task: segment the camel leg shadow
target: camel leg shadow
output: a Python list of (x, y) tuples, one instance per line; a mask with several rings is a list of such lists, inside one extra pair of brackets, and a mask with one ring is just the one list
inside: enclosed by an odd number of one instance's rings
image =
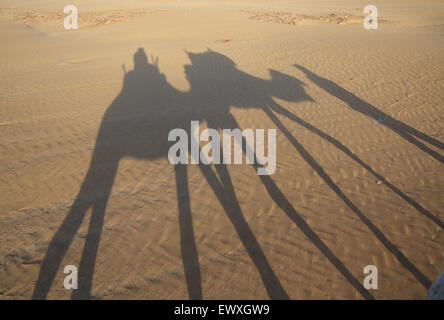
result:
[(431, 282), (422, 272), (418, 270), (402, 252), (391, 242), (384, 235), (352, 202), (333, 181), (324, 170), (286, 128), (280, 121), (272, 111), (267, 108), (264, 109), (266, 113), (298, 151), (303, 158), (317, 173), (324, 181), (345, 203), (360, 219), (389, 251), (394, 255), (401, 265), (411, 272), (414, 277), (427, 289), (431, 286)]
[(388, 181), (380, 174), (375, 171), (348, 148), (339, 141), (305, 121), (281, 106), (272, 100), (270, 104), (271, 109), (276, 112), (299, 124), (300, 125), (309, 130), (333, 145), (353, 160), (359, 164), (365, 169), (388, 187), (399, 196), (411, 205), (422, 214), (444, 230), (444, 223), (437, 217), (431, 213), (414, 200), (406, 195), (399, 189)]
[[(364, 287), (360, 282), (347, 268), (328, 247), (305, 221), (300, 214), (296, 211), (292, 205), (269, 175), (258, 175), (267, 192), (276, 204), (295, 224), (304, 234), (321, 252), (330, 262), (344, 277), (359, 293), (364, 299), (370, 300), (374, 300), (374, 298)], [(256, 173), (258, 168), (262, 167), (259, 163), (255, 154), (250, 150), (245, 138), (241, 137), (237, 142), (242, 147), (244, 154), (254, 154), (254, 160), (252, 166)], [(240, 128), (236, 120), (232, 117), (232, 122), (234, 127)]]
[[(107, 202), (109, 197), (117, 170), (118, 164), (118, 158), (112, 158), (105, 156), (103, 151), (95, 149), (88, 172), (77, 196), (65, 219), (51, 240), (44, 258), (41, 265), (37, 282), (34, 289), (32, 299), (45, 299), (50, 289), (62, 261), (68, 249), (79, 229), (85, 217), (87, 210), (92, 206), (92, 211), (91, 218), (81, 260), (78, 271), (79, 288), (73, 291), (72, 299), (90, 299), (90, 294), (93, 274), (101, 232), (103, 225), (103, 220)], [(89, 199), (92, 194), (96, 194), (95, 199)]]
[(383, 120), (382, 124), (435, 159), (442, 163), (444, 162), (444, 157), (437, 152), (418, 140), (418, 138), (444, 151), (444, 143), (437, 140), (424, 133), (421, 132), (400, 121), (393, 118), (340, 86), (332, 81), (322, 77), (299, 65), (293, 65), (306, 74), (309, 79), (320, 88), (348, 105), (352, 109), (376, 120), (379, 119)]
[[(207, 182), (210, 186), (215, 194), (235, 229), (248, 254), (258, 270), (265, 288), (270, 298), (274, 300), (289, 300), (288, 296), (274, 272), (260, 245), (249, 226), (243, 215), (242, 210), (239, 205), (229, 173), (225, 165), (221, 164), (215, 166), (221, 180), (221, 182), (211, 168), (207, 165), (199, 163), (199, 167)], [(221, 158), (223, 158), (223, 150), (221, 150)]]
[(202, 300), (201, 276), (197, 249), (195, 241), (190, 203), (190, 197), (188, 187), (187, 169), (186, 165), (181, 164), (177, 164), (174, 166), (176, 179), (176, 186), (178, 205), (180, 236), (180, 243), (182, 260), (186, 281), (189, 297), (192, 300)]

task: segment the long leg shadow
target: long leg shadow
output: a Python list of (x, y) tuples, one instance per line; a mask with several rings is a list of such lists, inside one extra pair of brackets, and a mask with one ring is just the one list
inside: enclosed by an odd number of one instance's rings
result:
[[(257, 268), (270, 299), (279, 300), (288, 300), (289, 298), (272, 268), (252, 231), (244, 217), (235, 193), (233, 185), (227, 169), (225, 165), (215, 165), (221, 181), (222, 185), (213, 171), (209, 166), (200, 163), (199, 167), (203, 175), (215, 194), (225, 211), (236, 231), (248, 254)], [(223, 158), (223, 150), (219, 149)]]
[(431, 213), (414, 200), (406, 195), (399, 189), (388, 181), (357, 156), (349, 149), (339, 141), (305, 121), (281, 106), (272, 100), (270, 102), (270, 108), (280, 114), (297, 123), (332, 144), (364, 168), (393, 191), (395, 193), (411, 205), (422, 214), (444, 230), (444, 223), (437, 217)]
[[(53, 282), (62, 260), (75, 236), (79, 229), (88, 209), (92, 207), (91, 219), (79, 267), (79, 286), (78, 290), (73, 290), (72, 299), (89, 299), (92, 283), (92, 279), (103, 222), (106, 205), (109, 197), (117, 169), (118, 165), (117, 159), (111, 160), (104, 151), (99, 148), (94, 151), (89, 170), (74, 203), (59, 229), (52, 238), (46, 254), (42, 262), (37, 283), (36, 283), (33, 294), (32, 299), (45, 299)], [(94, 198), (90, 199), (92, 194), (97, 194)], [(108, 162), (108, 166), (103, 165)]]
[[(296, 225), (304, 234), (322, 253), (345, 278), (360, 294), (364, 299), (373, 300), (374, 298), (363, 286), (360, 282), (347, 268), (336, 256), (305, 221), (299, 213), (294, 208), (269, 175), (258, 175), (267, 192), (276, 204)], [(241, 146), (245, 154), (255, 154), (252, 152), (247, 150), (249, 147), (244, 136), (237, 143)], [(252, 166), (256, 170), (261, 166), (254, 155), (254, 160)], [(237, 121), (232, 117), (231, 121), (233, 128), (239, 128)]]
[[(78, 272), (78, 289), (73, 291), (71, 298), (86, 300), (91, 298), (91, 292), (94, 270), (107, 201), (109, 197), (117, 169), (117, 160), (112, 162), (110, 166), (104, 168), (105, 156), (102, 152), (96, 150), (88, 172), (77, 197), (62, 225), (53, 237), (48, 248), (40, 269), (38, 280), (33, 293), (32, 299), (45, 299), (53, 282), (62, 260), (80, 227), (88, 209), (92, 206), (92, 213), (85, 244), (83, 250)], [(186, 166), (180, 164), (175, 166), (176, 184), (178, 203), (181, 252), (187, 287), (190, 299), (197, 300), (202, 299), (201, 278), (197, 251), (192, 223)], [(89, 199), (94, 188), (99, 188), (99, 193), (95, 199)], [(102, 183), (98, 187), (97, 183)]]
[(444, 162), (444, 157), (421, 142), (417, 139), (420, 139), (444, 151), (444, 144), (441, 142), (413, 128), (402, 122), (391, 117), (380, 110), (341, 87), (332, 81), (317, 75), (304, 67), (299, 65), (294, 65), (300, 70), (305, 73), (310, 80), (325, 91), (346, 103), (351, 108), (365, 115), (374, 119), (384, 119), (381, 123), (402, 137), (442, 163)]
[(426, 288), (428, 289), (432, 282), (410, 262), (406, 256), (392, 243), (384, 235), (352, 202), (333, 181), (324, 170), (286, 128), (271, 110), (267, 109), (264, 109), (266, 113), (298, 151), (304, 159), (317, 173), (325, 182), (346, 204), (361, 220), (381, 242), (397, 259), (406, 269), (410, 271), (415, 278)]
[(202, 298), (201, 278), (197, 247), (196, 246), (193, 227), (188, 186), (187, 169), (186, 165), (178, 164), (175, 167), (176, 185), (178, 204), (180, 235), (180, 241), (182, 260), (190, 300), (201, 300)]

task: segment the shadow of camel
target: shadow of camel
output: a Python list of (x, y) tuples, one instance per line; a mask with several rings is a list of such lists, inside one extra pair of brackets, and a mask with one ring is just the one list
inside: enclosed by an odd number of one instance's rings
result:
[[(168, 156), (170, 145), (167, 138), (171, 129), (180, 128), (187, 130), (188, 136), (192, 137), (190, 130), (190, 121), (195, 120), (206, 121), (209, 127), (219, 128), (222, 117), (230, 117), (228, 100), (231, 92), (225, 92), (223, 87), (212, 88), (216, 93), (209, 91), (204, 87), (195, 87), (193, 81), (209, 83), (214, 75), (196, 70), (194, 64), (202, 65), (211, 64), (221, 68), (222, 76), (224, 68), (235, 65), (229, 58), (219, 54), (206, 62), (206, 54), (189, 54), (193, 65), (185, 67), (185, 72), (191, 86), (190, 92), (178, 91), (168, 83), (165, 76), (159, 72), (156, 60), (149, 64), (145, 51), (141, 48), (134, 54), (134, 70), (125, 73), (122, 91), (106, 111), (101, 123), (89, 168), (76, 199), (59, 229), (52, 238), (40, 269), (39, 276), (33, 294), (33, 299), (44, 299), (47, 295), (61, 262), (86, 215), (87, 209), (92, 208), (91, 218), (78, 270), (78, 289), (73, 291), (72, 299), (91, 299), (92, 281), (107, 201), (110, 195), (119, 162), (124, 156), (150, 160)], [(273, 299), (289, 299), (287, 295), (245, 219), (235, 195), (227, 170), (224, 165), (217, 168), (220, 180), (209, 166), (201, 165), (199, 167), (224, 209), (259, 273), (269, 296)], [(175, 174), (179, 216), (180, 242), (182, 259), (188, 291), (190, 299), (202, 299), (201, 278), (192, 222), (186, 165), (173, 165)], [(272, 95), (267, 84), (280, 79), (263, 80), (252, 77), (248, 80), (256, 82), (252, 86), (260, 86), (263, 95)], [(301, 94), (294, 99), (301, 100), (308, 97)], [(212, 103), (220, 97), (218, 104)], [(301, 89), (295, 88), (297, 92), (302, 93)]]
[[(168, 156), (169, 147), (168, 136), (170, 130), (177, 128), (185, 129), (191, 138), (190, 121), (195, 120), (205, 121), (209, 128), (220, 129), (240, 128), (230, 111), (230, 107), (262, 109), (293, 144), (303, 157), (327, 183), (358, 215), (371, 230), (423, 284), (427, 282), (420, 273), (351, 202), (333, 182), (324, 171), (286, 129), (273, 112), (286, 116), (327, 140), (363, 166), (373, 174), (379, 175), (338, 141), (312, 126), (274, 102), (273, 97), (292, 102), (312, 101), (303, 88), (301, 81), (270, 69), (271, 79), (265, 80), (251, 76), (237, 69), (233, 61), (217, 52), (188, 53), (191, 63), (185, 67), (185, 73), (190, 85), (189, 92), (181, 92), (170, 85), (163, 74), (159, 72), (156, 59), (150, 64), (143, 49), (139, 49), (134, 56), (134, 70), (124, 74), (123, 89), (107, 110), (101, 123), (89, 169), (75, 201), (59, 229), (52, 238), (42, 264), (32, 299), (42, 299), (46, 298), (61, 263), (89, 208), (92, 212), (87, 235), (79, 267), (79, 289), (73, 291), (72, 299), (91, 299), (92, 281), (107, 201), (110, 195), (119, 162), (124, 156), (151, 160)], [(256, 267), (271, 299), (289, 299), (244, 217), (235, 193), (228, 170), (224, 164), (214, 165), (216, 174), (210, 166), (200, 164), (199, 168), (233, 225), (239, 237)], [(190, 299), (202, 299), (201, 275), (192, 222), (186, 165), (174, 165), (178, 206), (181, 253), (187, 287)], [(260, 178), (271, 198), (364, 298), (373, 299), (371, 295), (307, 224), (269, 176), (263, 174)], [(383, 182), (391, 186), (392, 190), (418, 209), (423, 208), (381, 177)], [(242, 138), (238, 141), (246, 154), (249, 147)], [(253, 166), (256, 170), (259, 166), (255, 161)]]
[[(427, 288), (431, 285), (431, 281), (420, 271), (410, 261), (358, 208), (333, 181), (327, 173), (287, 129), (277, 117), (275, 113), (285, 116), (329, 142), (376, 177), (425, 216), (435, 222), (438, 226), (444, 227), (441, 221), (375, 171), (340, 142), (298, 117), (275, 102), (274, 97), (289, 101), (313, 101), (313, 99), (307, 96), (302, 86), (302, 82), (296, 79), (272, 70), (270, 72), (272, 79), (265, 88), (262, 79), (255, 78), (237, 69), (231, 60), (232, 65), (226, 64), (223, 73), (213, 68), (214, 60), (223, 60), (218, 53), (210, 52), (204, 54), (199, 54), (196, 60), (190, 54), (190, 59), (193, 63), (192, 68), (194, 76), (187, 75), (191, 85), (191, 92), (212, 92), (211, 88), (220, 87), (225, 89), (230, 100), (217, 99), (211, 100), (218, 111), (225, 109), (223, 117), (207, 119), (210, 128), (239, 128), (237, 121), (232, 117), (228, 109), (232, 106), (239, 108), (245, 108), (252, 107), (262, 109), (296, 149), (302, 157), (333, 191), (359, 218), (375, 236), (422, 285)], [(268, 175), (261, 175), (259, 177), (273, 200), (287, 215), (325, 255), (335, 266), (364, 297), (369, 298), (368, 291), (364, 294), (360, 285), (354, 281), (352, 276), (343, 265), (339, 264), (332, 253), (303, 221), (296, 219), (299, 215)], [(254, 92), (266, 92), (251, 100), (252, 105), (245, 101), (237, 101), (232, 98), (242, 96), (240, 91), (234, 92), (242, 88), (243, 83), (246, 91), (249, 87)], [(243, 148), (245, 154), (252, 153), (244, 138), (238, 142)], [(218, 76), (211, 79), (207, 79), (199, 76), (201, 74), (217, 74)], [(217, 165), (215, 169), (224, 170), (225, 166)], [(270, 93), (266, 88), (276, 85)], [(257, 161), (253, 160), (254, 166), (257, 170)], [(220, 123), (213, 123), (214, 119)]]

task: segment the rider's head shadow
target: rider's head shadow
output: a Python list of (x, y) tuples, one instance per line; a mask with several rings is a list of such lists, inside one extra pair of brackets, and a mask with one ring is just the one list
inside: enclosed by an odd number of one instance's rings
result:
[(147, 56), (143, 48), (139, 48), (133, 57), (134, 65), (134, 69), (135, 71), (142, 70), (147, 67), (149, 66)]

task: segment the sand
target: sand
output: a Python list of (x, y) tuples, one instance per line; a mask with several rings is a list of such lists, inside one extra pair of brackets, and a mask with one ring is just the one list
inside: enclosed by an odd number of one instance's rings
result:
[[(443, 2), (410, 0), (373, 1), (381, 18), (378, 30), (365, 30), (362, 25), (364, 0), (178, 1), (102, 1), (71, 0), (79, 8), (79, 30), (63, 29), (63, 4), (57, 0), (4, 1), (0, 1), (1, 75), (0, 94), (0, 299), (201, 299), (425, 299), (428, 288), (444, 268), (444, 168), (444, 45)], [(174, 127), (188, 127), (192, 119), (201, 121), (202, 127), (277, 129), (277, 169), (272, 176), (258, 176), (253, 165), (172, 166), (167, 159), (167, 131)], [(65, 265), (79, 267), (79, 289), (73, 293), (63, 287)], [(378, 270), (378, 290), (366, 290), (363, 286), (365, 265), (375, 265)], [(142, 47), (150, 64), (135, 68), (133, 58)], [(136, 61), (144, 61), (143, 55), (136, 55)]]

